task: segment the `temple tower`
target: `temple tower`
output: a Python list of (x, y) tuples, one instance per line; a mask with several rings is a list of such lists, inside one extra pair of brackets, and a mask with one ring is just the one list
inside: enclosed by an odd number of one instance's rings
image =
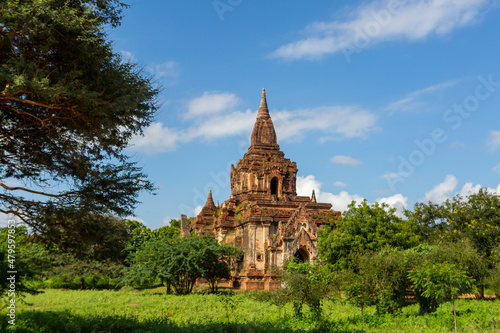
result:
[(240, 286), (245, 289), (271, 289), (278, 286), (274, 268), (280, 266), (289, 258), (294, 256), (304, 261), (317, 259), (317, 231), (327, 225), (332, 225), (339, 216), (341, 212), (331, 211), (331, 203), (318, 203), (314, 191), (311, 196), (297, 196), (296, 187), (297, 165), (285, 156), (278, 145), (276, 132), (268, 108), (265, 90), (263, 88), (259, 107), (252, 133), (250, 147), (236, 166), (232, 165), (230, 173), (231, 197), (216, 207), (210, 190), (205, 205), (190, 227), (191, 231), (213, 234), (220, 242), (231, 243), (242, 248), (244, 253), (243, 259), (235, 264), (232, 279), (233, 286)]

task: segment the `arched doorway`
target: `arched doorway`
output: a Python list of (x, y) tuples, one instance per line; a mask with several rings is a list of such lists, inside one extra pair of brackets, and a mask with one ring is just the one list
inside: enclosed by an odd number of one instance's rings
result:
[(302, 262), (306, 262), (309, 261), (309, 255), (307, 251), (302, 248), (299, 248), (294, 255), (294, 257), (298, 259), (298, 260)]
[(279, 182), (277, 178), (275, 177), (273, 178), (272, 179), (270, 185), (271, 195), (277, 195), (278, 193), (278, 186)]

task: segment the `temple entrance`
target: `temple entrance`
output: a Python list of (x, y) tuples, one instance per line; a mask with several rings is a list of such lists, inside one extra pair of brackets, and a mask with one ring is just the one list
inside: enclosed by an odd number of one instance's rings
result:
[(302, 262), (306, 262), (309, 261), (309, 255), (306, 250), (305, 250), (301, 248), (299, 250), (298, 249), (294, 255), (294, 257), (298, 259), (298, 260)]
[(271, 191), (271, 195), (277, 195), (278, 193), (278, 183), (279, 183), (277, 178), (275, 177), (273, 178), (272, 178), (270, 186)]

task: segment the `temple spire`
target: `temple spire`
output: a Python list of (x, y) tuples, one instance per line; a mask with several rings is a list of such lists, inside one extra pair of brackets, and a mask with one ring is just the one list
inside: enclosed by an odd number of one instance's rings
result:
[(314, 203), (315, 203), (317, 202), (315, 194), (315, 190), (313, 188), (312, 193), (311, 201)]
[(261, 99), (259, 108), (257, 118), (270, 118), (270, 117), (267, 104), (265, 89), (263, 87), (262, 92)]
[(214, 201), (213, 201), (211, 189), (209, 189), (208, 197), (206, 203), (205, 202), (205, 207), (215, 207)]

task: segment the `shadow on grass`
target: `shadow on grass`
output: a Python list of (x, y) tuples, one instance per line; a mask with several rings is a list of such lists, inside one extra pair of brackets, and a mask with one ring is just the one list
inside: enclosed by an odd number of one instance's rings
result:
[(134, 316), (84, 316), (71, 314), (67, 311), (56, 312), (52, 311), (27, 310), (20, 312), (16, 318), (15, 325), (8, 324), (8, 319), (4, 315), (0, 322), (0, 332), (44, 333), (56, 333), (60, 332), (69, 333), (123, 333), (148, 332), (152, 333), (161, 332), (218, 332), (250, 332), (254, 333), (261, 332), (327, 332), (346, 333), (363, 332), (359, 330), (336, 330), (335, 328), (321, 327), (306, 330), (287, 326), (286, 324), (265, 322), (237, 323), (208, 323), (190, 324), (181, 326), (172, 322), (169, 319), (157, 317), (143, 320)]

